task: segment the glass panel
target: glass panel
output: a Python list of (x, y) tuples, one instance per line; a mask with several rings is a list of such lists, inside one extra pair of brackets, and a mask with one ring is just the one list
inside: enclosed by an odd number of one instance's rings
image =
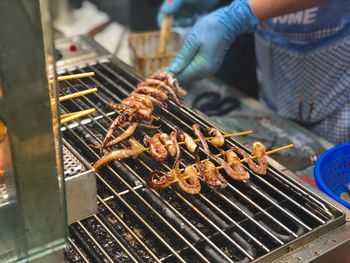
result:
[(18, 218), (15, 212), (15, 208), (16, 194), (13, 175), (13, 167), (11, 158), (11, 154), (9, 140), (7, 129), (4, 123), (0, 119), (0, 229), (1, 227), (0, 236), (0, 260), (1, 262), (13, 260), (13, 259), (17, 258), (16, 251), (16, 235), (13, 234), (17, 232), (16, 228), (20, 227), (16, 224)]

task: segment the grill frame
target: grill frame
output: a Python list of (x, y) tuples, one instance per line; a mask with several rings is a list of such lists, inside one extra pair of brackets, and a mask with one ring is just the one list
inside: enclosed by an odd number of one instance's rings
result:
[[(303, 188), (302, 194), (314, 196), (316, 202), (321, 200), (332, 210), (342, 213), (342, 215), (338, 217), (330, 223), (325, 226), (321, 228), (317, 228), (309, 233), (305, 236), (295, 239), (290, 243), (285, 244), (278, 248), (266, 254), (258, 259), (258, 262), (271, 262), (271, 260), (275, 259), (294, 249), (299, 247), (313, 240), (318, 236), (322, 235), (335, 228), (345, 223), (345, 214), (340, 211), (332, 204), (327, 201), (322, 200), (322, 198), (316, 197), (314, 192), (307, 189), (294, 178), (290, 174), (286, 169), (273, 161), (269, 157), (269, 164), (273, 163), (272, 168), (273, 172), (278, 172), (281, 180), (283, 179), (284, 181), (297, 187)], [(122, 70), (128, 73), (132, 77), (136, 79), (140, 80), (142, 77), (133, 72), (130, 68), (119, 61), (113, 58), (104, 58), (98, 62), (105, 62), (109, 61), (118, 66)], [(192, 114), (197, 118), (201, 118), (201, 121), (208, 125), (210, 122), (210, 126), (214, 126), (224, 131), (226, 131), (220, 127), (212, 121), (199, 112), (186, 108), (186, 110)], [(128, 188), (129, 192), (137, 193), (137, 190), (141, 189), (141, 187), (136, 185), (133, 190)], [(245, 146), (235, 140), (231, 140), (236, 144), (245, 149), (248, 150)], [(121, 197), (128, 194), (125, 190), (124, 193), (120, 192), (118, 196)], [(85, 67), (85, 62), (78, 67), (80, 68)], [(69, 126), (72, 129), (76, 128), (74, 124)], [(63, 131), (68, 128), (69, 124), (68, 126), (63, 127)], [(101, 203), (103, 199), (100, 197), (98, 197)], [(70, 241), (73, 245), (74, 243), (71, 238)], [(90, 64), (92, 65), (97, 62), (95, 61)], [(90, 119), (91, 121), (91, 116), (86, 120)]]

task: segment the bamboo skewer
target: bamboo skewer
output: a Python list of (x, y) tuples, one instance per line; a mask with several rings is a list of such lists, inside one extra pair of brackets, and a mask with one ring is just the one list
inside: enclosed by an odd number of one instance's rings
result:
[(78, 113), (80, 112), (73, 112), (71, 113), (63, 114), (59, 117), (62, 119), (65, 119), (66, 118), (77, 114)]
[[(288, 145), (271, 150), (266, 152), (265, 155), (269, 155), (280, 151), (288, 149), (294, 147), (294, 144), (290, 144)], [(215, 168), (218, 170), (223, 169), (223, 166), (219, 166)], [(177, 182), (179, 180), (175, 179), (171, 184), (173, 184)], [(191, 175), (189, 176), (185, 176), (184, 179), (188, 179)], [(244, 162), (244, 159), (241, 159), (240, 161), (241, 163)], [(257, 157), (255, 156), (250, 156), (254, 159)], [(219, 154), (215, 156), (217, 156), (218, 157), (222, 155), (220, 154)], [(200, 161), (202, 162), (205, 160)]]
[(87, 95), (98, 91), (98, 89), (96, 88), (92, 88), (87, 90), (86, 90), (78, 92), (77, 92), (67, 95), (59, 97), (59, 101), (61, 102), (72, 99)]
[(93, 108), (92, 109), (81, 111), (78, 112), (65, 114), (63, 118), (61, 116), (61, 123), (63, 124), (74, 120), (88, 115), (93, 113), (97, 111), (95, 110), (97, 109)]
[[(236, 133), (224, 134), (223, 137), (226, 138), (234, 137), (239, 136), (248, 135), (254, 132), (251, 130), (249, 131), (238, 132)], [(210, 140), (214, 138), (215, 137), (207, 137), (204, 139), (208, 141)], [(182, 145), (186, 144), (184, 143), (186, 142), (180, 142), (177, 144)], [(193, 141), (197, 142), (200, 142), (200, 139), (196, 139)], [(149, 148), (144, 148), (144, 151), (149, 151)]]
[[(95, 74), (94, 72), (87, 72), (85, 73), (74, 74), (63, 76), (61, 76), (57, 77), (57, 81), (63, 81), (75, 79), (82, 78), (92, 77), (96, 75)], [(50, 85), (51, 83), (52, 85), (53, 81), (51, 78), (49, 81)]]
[(173, 22), (173, 16), (171, 15), (166, 15), (164, 18), (161, 29), (160, 36), (159, 47), (158, 52), (160, 55), (165, 54), (168, 43), (171, 29)]

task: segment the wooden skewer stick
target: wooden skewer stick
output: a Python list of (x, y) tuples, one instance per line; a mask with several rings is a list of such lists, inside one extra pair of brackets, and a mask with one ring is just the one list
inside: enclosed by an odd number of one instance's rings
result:
[(96, 109), (94, 108), (91, 109), (82, 111), (78, 112), (77, 112), (74, 114), (64, 118), (61, 118), (61, 123), (63, 124), (74, 120), (88, 115), (93, 113), (96, 112)]
[(87, 90), (86, 90), (78, 92), (77, 92), (67, 95), (59, 97), (59, 100), (60, 102), (76, 98), (90, 94), (98, 91), (98, 89), (96, 88), (92, 88)]
[[(236, 133), (224, 134), (223, 137), (226, 138), (241, 136), (246, 135), (253, 133), (253, 131), (251, 130), (249, 131), (238, 132)], [(204, 139), (208, 141), (210, 140), (214, 138), (215, 137), (208, 137)], [(177, 144), (182, 145), (186, 144), (184, 143), (186, 142), (180, 142)], [(197, 142), (200, 142), (200, 139), (196, 139), (193, 141)], [(149, 151), (149, 148), (144, 148), (144, 151)]]
[(163, 54), (167, 51), (166, 50), (168, 43), (171, 29), (173, 22), (173, 16), (171, 15), (164, 16), (160, 34), (160, 39), (158, 52), (159, 54)]
[[(75, 79), (82, 78), (92, 77), (96, 75), (95, 74), (94, 72), (86, 72), (88, 73), (70, 74), (72, 75), (61, 76), (57, 77), (57, 81), (62, 81)], [(52, 78), (50, 81), (49, 79), (49, 83), (52, 84), (53, 82)]]
[(64, 119), (71, 116), (75, 115), (80, 112), (79, 110), (79, 112), (75, 112), (64, 114), (63, 114), (59, 117), (62, 119)]
[[(290, 144), (288, 145), (271, 150), (266, 152), (265, 155), (269, 155), (280, 151), (288, 149), (294, 147), (294, 144)], [(219, 167), (216, 167), (217, 170), (222, 169), (225, 167), (221, 166), (217, 166)], [(171, 184), (173, 184), (177, 182), (179, 180), (175, 179)], [(184, 179), (187, 179), (191, 176), (185, 176)], [(220, 154), (219, 154), (215, 156), (217, 156), (218, 157), (222, 155)], [(252, 156), (253, 159), (257, 158), (255, 157), (257, 156)], [(244, 159), (239, 160), (242, 162), (244, 162)], [(202, 162), (205, 160), (200, 161)]]

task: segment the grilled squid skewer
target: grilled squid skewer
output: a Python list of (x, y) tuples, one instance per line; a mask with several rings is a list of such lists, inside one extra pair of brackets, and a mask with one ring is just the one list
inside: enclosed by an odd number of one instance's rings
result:
[(253, 159), (247, 152), (240, 148), (236, 146), (232, 147), (232, 150), (243, 156), (243, 160), (247, 163), (251, 170), (252, 170), (256, 173), (261, 175), (265, 175), (268, 165), (268, 163), (265, 157), (266, 151), (265, 146), (264, 146), (259, 142), (255, 142), (253, 145), (253, 154), (255, 158), (256, 156), (256, 163)]

